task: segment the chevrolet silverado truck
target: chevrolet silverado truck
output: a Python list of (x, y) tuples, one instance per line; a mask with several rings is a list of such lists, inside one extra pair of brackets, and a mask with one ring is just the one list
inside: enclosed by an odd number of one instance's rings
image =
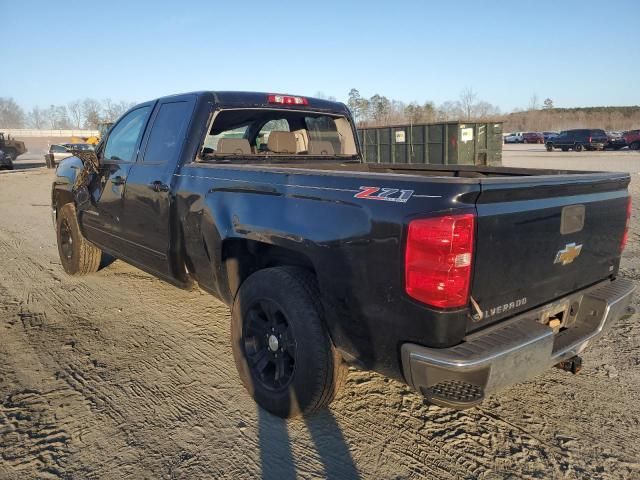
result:
[(345, 104), (297, 96), (239, 92), (198, 92), (162, 98), (135, 106), (119, 119), (93, 152), (79, 152), (59, 164), (52, 188), (52, 211), (62, 267), (71, 276), (97, 272), (103, 251), (182, 288), (200, 287), (231, 307), (231, 345), (240, 380), (260, 406), (281, 417), (306, 414), (329, 404), (345, 379), (346, 365), (373, 370), (408, 383), (433, 404), (462, 409), (478, 405), (487, 395), (513, 383), (525, 381), (554, 366), (576, 371), (580, 354), (620, 318), (629, 316), (634, 283), (618, 276), (621, 253), (626, 243), (631, 209), (628, 174), (477, 166), (363, 163), (352, 118)]

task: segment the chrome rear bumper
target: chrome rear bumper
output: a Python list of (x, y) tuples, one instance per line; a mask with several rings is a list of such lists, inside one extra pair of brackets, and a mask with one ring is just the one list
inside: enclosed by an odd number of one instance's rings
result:
[[(562, 361), (578, 355), (612, 326), (618, 319), (632, 315), (633, 311), (629, 306), (636, 285), (630, 280), (620, 278), (604, 282), (566, 297), (552, 304), (546, 305), (466, 337), (462, 343), (453, 347), (441, 349), (430, 348), (408, 343), (401, 346), (403, 371), (407, 382), (434, 404), (456, 408), (468, 408), (481, 402), (485, 395), (512, 384), (524, 381), (537, 375)], [(554, 305), (566, 303), (576, 306), (570, 326), (556, 334), (539, 320)]]

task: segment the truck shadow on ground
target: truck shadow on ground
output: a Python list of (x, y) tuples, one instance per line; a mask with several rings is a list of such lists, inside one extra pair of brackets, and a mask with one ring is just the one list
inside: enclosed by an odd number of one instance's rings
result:
[[(326, 409), (315, 414), (303, 418), (323, 467), (322, 477), (331, 480), (343, 479), (348, 480), (361, 478), (339, 425), (330, 410)], [(296, 463), (292, 449), (292, 444), (288, 431), (287, 421), (273, 415), (258, 407), (258, 426), (262, 475), (263, 480), (284, 480), (297, 478), (296, 469)]]

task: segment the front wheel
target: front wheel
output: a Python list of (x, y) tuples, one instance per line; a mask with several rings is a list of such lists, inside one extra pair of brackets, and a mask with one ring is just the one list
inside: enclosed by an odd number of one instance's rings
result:
[(636, 142), (634, 142), (629, 145), (629, 149), (632, 150), (640, 150), (640, 141)]
[(546, 149), (548, 152), (552, 152), (553, 150), (553, 145), (551, 143), (547, 143), (546, 148)]
[(59, 256), (63, 267), (66, 273), (72, 275), (83, 275), (95, 272), (99, 269), (102, 254), (101, 250), (90, 243), (84, 238), (78, 226), (75, 206), (71, 202), (63, 206), (58, 212), (56, 225)]
[(262, 408), (280, 417), (286, 418), (309, 413), (327, 406), (345, 381), (346, 369), (324, 326), (323, 313), (315, 278), (306, 270), (296, 267), (276, 267), (258, 271), (249, 277), (240, 288), (233, 304), (231, 333), (234, 358), (239, 375), (247, 391)]

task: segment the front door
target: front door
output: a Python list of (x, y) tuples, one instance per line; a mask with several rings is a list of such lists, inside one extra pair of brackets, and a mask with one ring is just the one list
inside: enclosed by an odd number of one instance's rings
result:
[(151, 126), (142, 142), (141, 154), (129, 172), (124, 200), (124, 219), (127, 240), (136, 248), (136, 260), (150, 269), (164, 275), (172, 275), (169, 260), (171, 213), (171, 187), (174, 173), (179, 162), (189, 121), (195, 104), (195, 95), (185, 95), (161, 101), (156, 108), (151, 120)]
[(80, 220), (84, 234), (88, 239), (109, 251), (126, 256), (129, 250), (127, 242), (123, 239), (123, 199), (129, 172), (137, 156), (141, 139), (151, 111), (152, 105), (143, 105), (131, 111), (121, 118), (111, 131), (106, 141), (99, 149), (97, 153), (100, 164), (99, 178), (94, 179), (89, 187), (92, 202), (80, 210)]

